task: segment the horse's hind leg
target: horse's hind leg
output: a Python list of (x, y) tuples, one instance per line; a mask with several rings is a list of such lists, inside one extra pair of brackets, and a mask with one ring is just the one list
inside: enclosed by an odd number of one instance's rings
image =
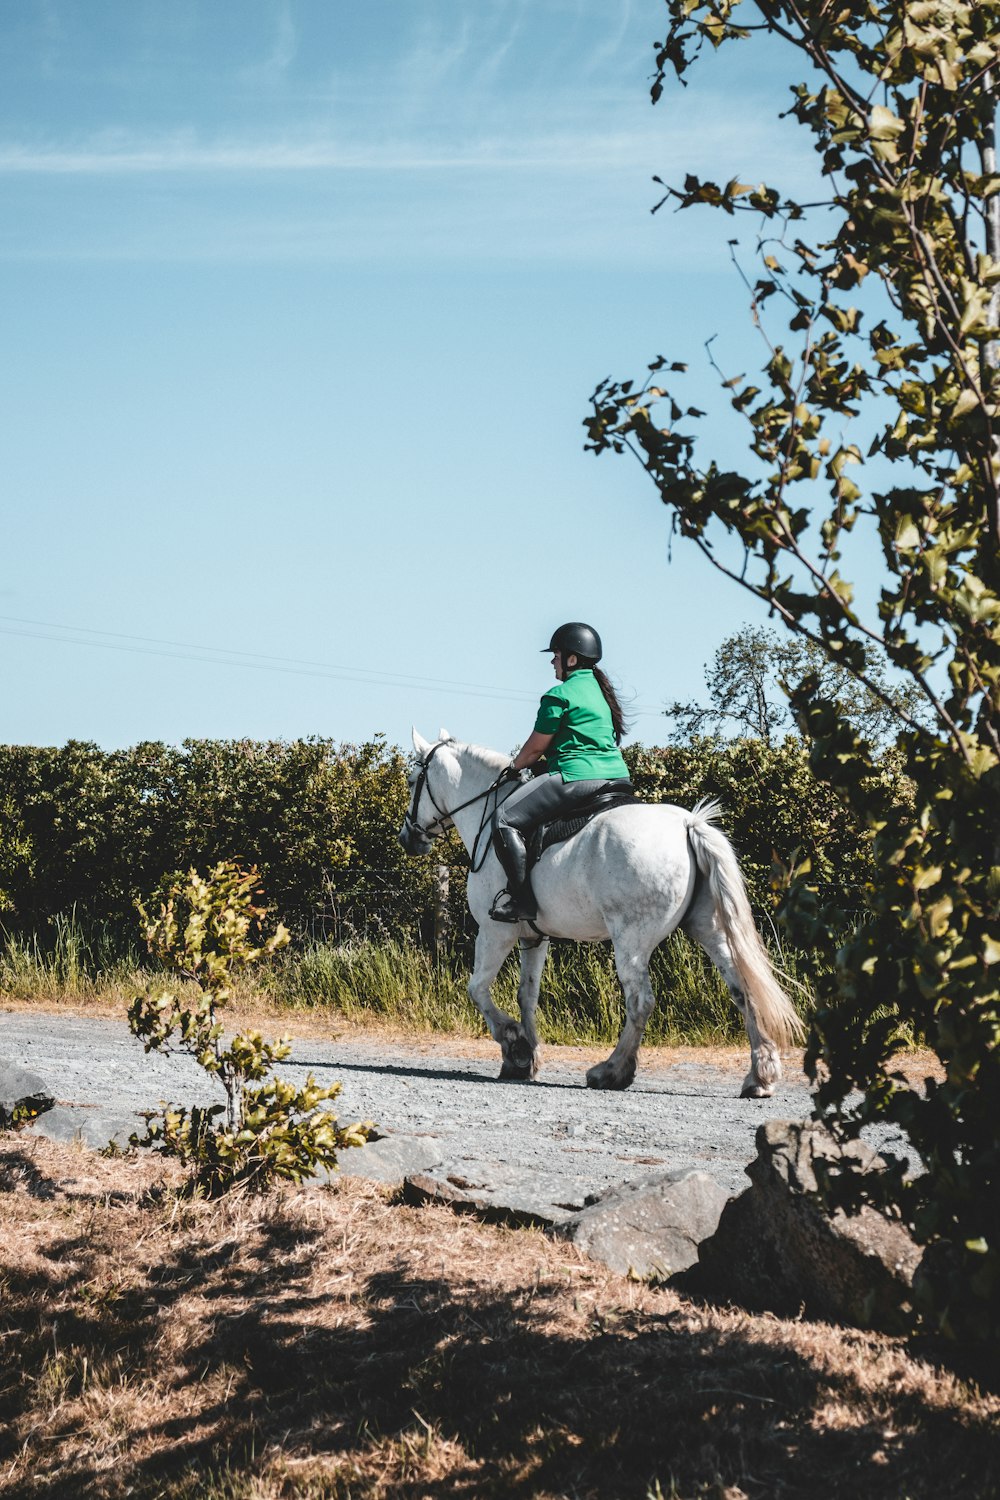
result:
[[(534, 1033), (534, 1004), (529, 1004), (528, 1011), (531, 1022), (530, 1037), (527, 1028), (493, 1003), (491, 992), (492, 985), (516, 939), (516, 928), (496, 923), (489, 923), (481, 927), (476, 942), (474, 968), (468, 987), (470, 997), (483, 1016), (491, 1035), (501, 1048), (502, 1058), (500, 1078), (525, 1080), (534, 1076), (538, 1065), (537, 1039)], [(522, 970), (519, 998), (524, 1016), (524, 954), (522, 950)], [(535, 979), (534, 998), (536, 1003), (541, 968), (545, 955), (543, 950)]]
[(697, 941), (719, 970), (733, 1000), (744, 1020), (751, 1049), (751, 1066), (741, 1088), (741, 1097), (757, 1098), (770, 1097), (782, 1073), (779, 1048), (760, 1028), (752, 997), (744, 990), (727, 941), (716, 920), (710, 904), (706, 901), (704, 905), (699, 901), (683, 923), (684, 930)]
[(655, 1003), (648, 970), (649, 954), (645, 944), (637, 946), (615, 939), (615, 963), (625, 1000), (626, 1018), (616, 1049), (606, 1061), (588, 1070), (586, 1077), (588, 1087), (597, 1089), (626, 1090), (635, 1078), (638, 1054), (644, 1030)]

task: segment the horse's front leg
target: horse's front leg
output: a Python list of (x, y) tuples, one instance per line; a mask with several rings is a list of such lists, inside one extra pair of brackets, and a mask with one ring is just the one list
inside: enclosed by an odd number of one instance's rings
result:
[(470, 997), (483, 1016), (491, 1035), (501, 1048), (502, 1056), (501, 1079), (528, 1079), (534, 1075), (537, 1042), (529, 1042), (525, 1028), (493, 1002), (491, 988), (504, 961), (513, 948), (517, 935), (516, 927), (487, 920), (480, 928), (476, 942), (474, 968), (468, 987)]
[(529, 942), (522, 939), (520, 943), (520, 974), (518, 992), (518, 1001), (521, 1018), (521, 1034), (510, 1044), (509, 1055), (505, 1049), (504, 1064), (501, 1076), (532, 1079), (537, 1075), (540, 1064), (540, 1049), (536, 1026), (536, 1013), (539, 997), (541, 977), (549, 948), (548, 939), (535, 939)]
[(625, 999), (626, 1019), (616, 1049), (606, 1061), (588, 1070), (586, 1077), (588, 1087), (609, 1090), (625, 1090), (632, 1084), (636, 1074), (638, 1053), (646, 1025), (655, 1003), (648, 970), (649, 953), (645, 944), (637, 945), (617, 938), (614, 945), (616, 968)]

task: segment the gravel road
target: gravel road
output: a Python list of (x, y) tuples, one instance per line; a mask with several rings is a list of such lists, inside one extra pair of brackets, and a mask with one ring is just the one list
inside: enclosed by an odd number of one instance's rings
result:
[[(748, 1186), (743, 1170), (755, 1155), (755, 1130), (766, 1118), (803, 1119), (810, 1111), (809, 1093), (803, 1076), (783, 1081), (769, 1101), (737, 1098), (742, 1072), (689, 1059), (664, 1067), (653, 1048), (640, 1057), (639, 1077), (627, 1093), (594, 1092), (584, 1087), (584, 1062), (570, 1049), (546, 1048), (542, 1074), (533, 1084), (498, 1082), (499, 1055), (474, 1046), (466, 1056), (448, 1037), (387, 1042), (370, 1038), (329, 1041), (299, 1038), (279, 1073), (297, 1080), (312, 1072), (320, 1082), (343, 1084), (335, 1109), (342, 1122), (371, 1118), (389, 1138), (377, 1145), (403, 1159), (407, 1170), (430, 1169), (465, 1181), (532, 1178), (544, 1199), (567, 1206), (610, 1185), (668, 1168), (701, 1167), (733, 1194)], [(212, 1103), (222, 1094), (189, 1057), (146, 1054), (123, 1020), (8, 1010), (0, 1013), (0, 1056), (40, 1074), (59, 1103), (33, 1127), (41, 1134), (101, 1147), (113, 1137), (123, 1144), (142, 1123), (139, 1112), (167, 1102)], [(342, 1169), (391, 1180), (374, 1146), (342, 1154)], [(884, 1135), (872, 1145), (900, 1145)]]

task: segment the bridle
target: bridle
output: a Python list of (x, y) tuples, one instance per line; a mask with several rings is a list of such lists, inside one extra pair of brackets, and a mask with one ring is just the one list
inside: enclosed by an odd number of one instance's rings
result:
[[(419, 762), (419, 772), (411, 794), (411, 799), (404, 816), (404, 828), (429, 843), (438, 827), (443, 827), (450, 815), (440, 808), (428, 784), (428, 772), (433, 757), (445, 742), (441, 741), (433, 746), (424, 760)], [(424, 827), (417, 822), (410, 809), (417, 810), (425, 787), (435, 812), (439, 815)]]
[[(429, 846), (434, 836), (452, 820), (454, 814), (479, 801), (488, 799), (492, 792), (498, 793), (493, 812), (499, 804), (499, 788), (509, 768), (505, 768), (489, 787), (449, 811), (444, 810), (437, 802), (428, 781), (428, 772), (434, 756), (449, 741), (440, 741), (432, 747), (424, 760), (419, 763), (419, 772), (411, 794), (410, 804), (404, 815), (404, 829), (415, 835)], [(474, 874), (483, 865), (489, 846), (488, 839), (480, 857), (479, 852), (480, 841), (492, 815), (486, 805), (473, 845), (471, 856), (471, 870)], [(419, 807), (421, 797), (425, 789), (437, 816), (424, 826), (418, 823), (414, 814)]]

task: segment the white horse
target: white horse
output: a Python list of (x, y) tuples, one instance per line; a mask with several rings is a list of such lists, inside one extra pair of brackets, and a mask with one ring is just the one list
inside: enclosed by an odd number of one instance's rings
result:
[[(479, 929), (469, 993), (502, 1051), (501, 1078), (529, 1079), (536, 1076), (540, 1058), (535, 1016), (549, 936), (589, 942), (611, 939), (627, 1017), (614, 1053), (586, 1073), (589, 1087), (622, 1090), (633, 1082), (643, 1031), (655, 1003), (648, 968), (652, 951), (679, 926), (702, 946), (721, 974), (745, 1022), (751, 1049), (751, 1065), (741, 1090), (742, 1097), (769, 1097), (781, 1073), (780, 1048), (801, 1039), (803, 1026), (778, 982), (756, 929), (732, 845), (714, 825), (718, 804), (701, 804), (692, 811), (665, 804), (626, 805), (603, 812), (570, 839), (547, 849), (533, 869), (532, 882), (538, 905), (537, 923), (506, 924), (490, 919), (490, 903), (507, 882), (489, 838), (493, 811), (518, 783), (497, 783), (510, 758), (490, 750), (458, 742), (443, 730), (435, 744), (412, 732), (417, 761), (410, 777), (410, 801), (399, 838), (408, 854), (426, 854), (438, 832), (454, 825), (469, 854), (468, 903)], [(516, 941), (520, 944), (519, 1023), (492, 1003), (491, 986)]]

